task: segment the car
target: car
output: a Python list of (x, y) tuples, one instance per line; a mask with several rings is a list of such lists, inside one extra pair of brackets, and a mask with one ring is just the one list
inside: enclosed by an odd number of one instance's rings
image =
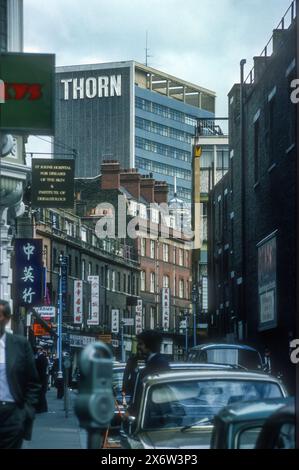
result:
[[(110, 429), (113, 431), (117, 431), (121, 425), (122, 419), (126, 411), (126, 406), (124, 406), (123, 400), (122, 387), (124, 371), (126, 366), (124, 363), (118, 363), (113, 365), (113, 388), (115, 399), (115, 410), (113, 419), (111, 423)], [(169, 363), (171, 369), (179, 371), (188, 370), (192, 369), (193, 370), (230, 370), (234, 368), (234, 366), (227, 365), (209, 364), (200, 364), (181, 362)], [(134, 397), (127, 395), (125, 397), (125, 401), (128, 405), (132, 400), (134, 403)], [(139, 369), (142, 370), (144, 365), (141, 361), (139, 364)], [(135, 389), (137, 389), (137, 385), (139, 382), (139, 375), (136, 382)]]
[(192, 369), (181, 371), (171, 371), (146, 377), (142, 382), (138, 406), (134, 416), (130, 415), (124, 421), (120, 433), (122, 448), (169, 449), (192, 449), (209, 448), (214, 424), (214, 417), (224, 407), (231, 403), (248, 400), (264, 400), (270, 398), (283, 398), (287, 396), (287, 392), (279, 380), (266, 374), (234, 370), (201, 370)]
[(295, 449), (296, 420), (295, 411), (295, 402), (293, 400), (285, 406), (280, 408), (271, 416), (266, 421), (259, 435), (256, 445), (256, 449)]
[(291, 403), (292, 399), (288, 398), (277, 398), (273, 399), (244, 402), (241, 402), (224, 407), (214, 418), (214, 426), (211, 441), (211, 449), (254, 449), (260, 434), (263, 426), (268, 418), (274, 414), (278, 410), (285, 407), (287, 403)]
[(229, 364), (237, 366), (246, 370), (256, 370), (265, 371), (266, 367), (259, 352), (254, 348), (250, 346), (237, 344), (218, 344), (204, 344), (191, 348), (188, 357), (188, 362), (223, 364)]

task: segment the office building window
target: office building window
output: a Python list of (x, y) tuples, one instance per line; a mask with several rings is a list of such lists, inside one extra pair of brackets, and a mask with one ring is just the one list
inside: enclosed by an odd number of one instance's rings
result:
[(178, 160), (185, 162), (191, 163), (191, 152), (186, 151), (162, 144), (137, 136), (136, 135), (135, 142), (136, 148), (138, 148), (149, 152), (158, 154), (170, 158)]
[(78, 258), (76, 255), (75, 260), (75, 276), (78, 277), (79, 273), (79, 265)]
[(151, 273), (150, 276), (150, 291), (151, 293), (155, 293), (155, 273)]
[(121, 289), (121, 273), (118, 272), (118, 278), (117, 289), (120, 293)]
[(169, 245), (165, 244), (163, 244), (163, 261), (165, 262), (169, 262)]
[(127, 282), (126, 284), (127, 277), (125, 273), (123, 276), (123, 292), (126, 293), (127, 291)]
[(88, 264), (88, 276), (91, 276), (92, 274), (92, 264), (90, 261)]
[(140, 276), (140, 287), (141, 291), (145, 291), (146, 289), (146, 273), (145, 271), (141, 271)]
[(81, 227), (81, 239), (83, 242), (87, 242), (87, 229), (83, 227)]
[(176, 264), (176, 247), (173, 247), (173, 264)]

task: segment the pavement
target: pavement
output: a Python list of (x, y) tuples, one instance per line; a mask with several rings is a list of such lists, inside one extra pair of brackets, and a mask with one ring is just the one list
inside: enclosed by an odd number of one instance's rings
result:
[(31, 441), (24, 441), (23, 449), (86, 449), (86, 432), (79, 427), (78, 421), (74, 413), (73, 408), (74, 400), (76, 395), (75, 392), (70, 391), (70, 403), (68, 416), (67, 418), (64, 409), (64, 399), (56, 399), (56, 389), (52, 388), (47, 394), (48, 408), (48, 412), (46, 413), (37, 414), (34, 424), (32, 439)]

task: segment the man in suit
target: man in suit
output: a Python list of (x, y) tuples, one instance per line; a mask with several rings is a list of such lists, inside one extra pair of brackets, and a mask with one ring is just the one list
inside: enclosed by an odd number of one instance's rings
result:
[(145, 359), (146, 364), (140, 375), (141, 379), (151, 374), (156, 374), (165, 371), (170, 370), (169, 362), (160, 352), (162, 341), (162, 336), (158, 331), (148, 330), (144, 331), (137, 336), (138, 345), (138, 349)]
[(136, 380), (133, 399), (130, 404), (128, 410), (129, 414), (136, 415), (138, 409), (141, 396), (142, 386), (142, 380), (147, 376), (157, 374), (171, 370), (167, 359), (160, 352), (162, 341), (162, 336), (159, 332), (151, 330), (145, 330), (137, 336), (137, 346), (139, 354), (145, 359), (145, 366), (139, 373)]
[(35, 411), (34, 407), (38, 402), (40, 389), (39, 378), (36, 369), (33, 352), (29, 343), (24, 337), (10, 334), (4, 330), (9, 321), (11, 316), (11, 311), (9, 303), (0, 299), (0, 449), (20, 449), (22, 446), (23, 439), (30, 440)]

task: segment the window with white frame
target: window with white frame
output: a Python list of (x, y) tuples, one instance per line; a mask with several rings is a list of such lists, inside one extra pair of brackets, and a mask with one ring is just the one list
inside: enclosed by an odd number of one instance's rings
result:
[(156, 241), (152, 240), (150, 242), (150, 257), (153, 259), (155, 259), (155, 242)]
[(169, 283), (170, 285), (170, 279), (168, 275), (164, 275), (163, 278), (163, 288), (168, 288), (170, 287)]
[(158, 210), (154, 208), (152, 208), (151, 211), (151, 221), (158, 224), (159, 222), (159, 210)]
[(163, 244), (163, 260), (164, 262), (168, 262), (169, 260), (169, 245), (165, 244)]
[(83, 242), (87, 242), (87, 229), (85, 227), (81, 227), (81, 239)]
[(110, 271), (111, 270), (107, 269), (106, 274), (106, 287), (109, 291), (110, 289)]
[(154, 307), (150, 307), (150, 328), (152, 331), (155, 327), (155, 309)]
[(179, 282), (179, 298), (184, 298), (184, 281), (181, 279)]
[(146, 289), (146, 273), (145, 271), (141, 271), (140, 276), (140, 287), (141, 291), (145, 291)]
[(152, 272), (150, 275), (150, 291), (151, 293), (155, 293), (155, 273)]
[(139, 212), (140, 218), (145, 219), (147, 219), (147, 208), (145, 204), (140, 204), (139, 207)]
[(183, 266), (184, 260), (183, 250), (181, 249), (179, 249), (179, 265), (182, 266)]
[(116, 289), (116, 284), (115, 271), (112, 271), (112, 291), (115, 291)]
[(146, 240), (145, 238), (141, 238), (140, 242), (141, 244), (141, 256), (146, 256)]
[(81, 279), (84, 280), (85, 280), (85, 274), (86, 274), (85, 272), (86, 264), (85, 260), (82, 260), (81, 269)]

